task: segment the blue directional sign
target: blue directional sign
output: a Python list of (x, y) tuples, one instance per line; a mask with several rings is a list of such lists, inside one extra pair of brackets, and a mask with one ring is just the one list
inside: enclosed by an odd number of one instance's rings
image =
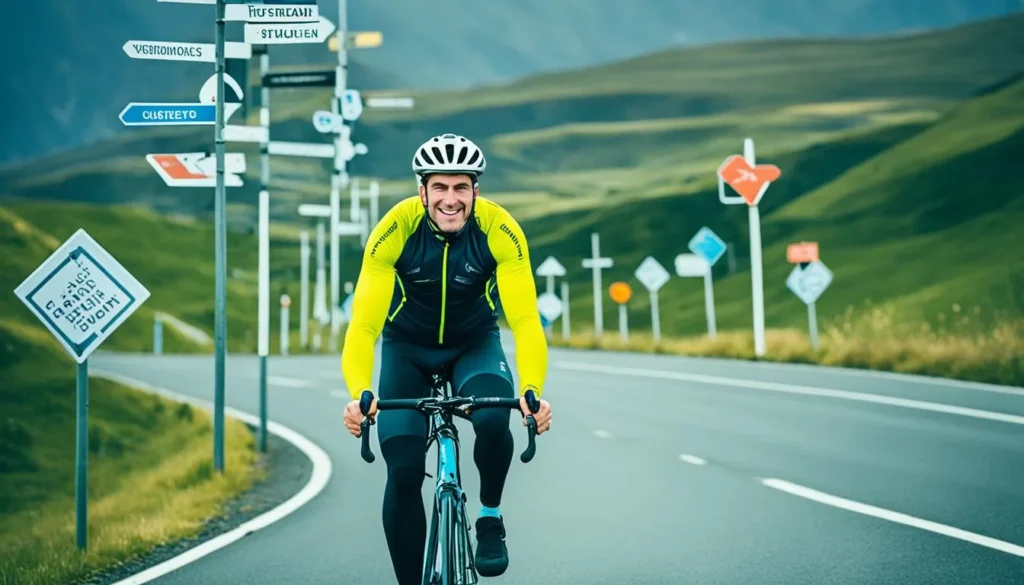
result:
[(127, 105), (118, 116), (125, 126), (199, 125), (213, 125), (216, 121), (216, 104), (186, 103), (142, 103), (132, 102)]
[(705, 226), (700, 229), (697, 233), (690, 241), (688, 246), (691, 252), (707, 261), (709, 265), (714, 265), (726, 251), (727, 247), (724, 241), (720, 238), (711, 230)]

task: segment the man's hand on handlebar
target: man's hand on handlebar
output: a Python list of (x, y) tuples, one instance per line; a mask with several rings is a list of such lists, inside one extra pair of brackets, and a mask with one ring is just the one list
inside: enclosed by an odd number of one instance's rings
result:
[[(361, 435), (361, 423), (364, 418), (360, 406), (360, 400), (353, 400), (346, 405), (344, 412), (344, 416), (345, 426), (352, 435), (358, 439)], [(374, 397), (368, 417), (373, 420), (376, 413), (377, 399)]]
[(545, 400), (539, 399), (540, 406), (537, 412), (533, 413), (529, 407), (525, 396), (520, 396), (520, 408), (524, 416), (522, 424), (527, 425), (527, 416), (533, 416), (536, 423), (536, 434), (539, 435), (550, 429), (551, 423), (551, 408), (549, 403)]

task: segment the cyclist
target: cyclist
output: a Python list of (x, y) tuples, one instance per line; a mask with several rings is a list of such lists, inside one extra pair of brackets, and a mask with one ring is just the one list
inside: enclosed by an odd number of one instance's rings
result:
[[(431, 374), (441, 368), (449, 368), (453, 392), (461, 396), (514, 397), (513, 379), (499, 338), (498, 309), (503, 310), (516, 344), (520, 404), (523, 414), (530, 414), (524, 396), (530, 389), (540, 399), (547, 368), (547, 345), (537, 309), (536, 291), (525, 234), (510, 214), (495, 202), (479, 197), (479, 179), (487, 166), (483, 153), (472, 141), (450, 133), (431, 138), (415, 151), (412, 166), (418, 180), (418, 195), (402, 200), (389, 210), (374, 228), (366, 244), (352, 304), (352, 318), (345, 336), (341, 362), (344, 379), (353, 400), (345, 407), (345, 425), (354, 436), (360, 437), (360, 396), (371, 387), (375, 342), (382, 333), (379, 399), (428, 397), (432, 387)], [(420, 584), (426, 535), (426, 514), (421, 490), (425, 475), (427, 419), (417, 411), (376, 411), (376, 396), (369, 416), (376, 417), (380, 449), (388, 468), (381, 520), (399, 585)], [(480, 476), (481, 513), (476, 522), (477, 539), (476, 562), (479, 575), (487, 577), (503, 574), (508, 564), (504, 525), (499, 506), (514, 447), (508, 411), (486, 409), (471, 414), (476, 438), (473, 457)], [(538, 435), (551, 428), (551, 407), (544, 399), (535, 417)]]

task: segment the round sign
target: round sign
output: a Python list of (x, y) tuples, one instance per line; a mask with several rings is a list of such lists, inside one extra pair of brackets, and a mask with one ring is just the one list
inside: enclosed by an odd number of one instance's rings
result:
[(289, 295), (285, 294), (283, 294), (280, 300), (281, 306), (286, 308), (290, 306), (290, 299)]
[(630, 300), (632, 292), (631, 287), (625, 282), (613, 282), (609, 288), (609, 293), (613, 301), (619, 304), (625, 304)]

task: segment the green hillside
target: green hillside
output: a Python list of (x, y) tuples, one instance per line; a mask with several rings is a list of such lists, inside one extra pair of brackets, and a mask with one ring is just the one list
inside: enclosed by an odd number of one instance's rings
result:
[[(668, 51), (600, 67), (534, 77), (508, 84), (460, 91), (417, 93), (414, 110), (367, 111), (355, 128), (354, 139), (367, 145), (370, 153), (351, 162), (349, 173), (385, 179), (396, 195), (409, 193), (409, 154), (426, 136), (446, 131), (465, 133), (486, 146), (492, 162), (485, 186), (489, 192), (531, 193), (535, 196), (591, 196), (615, 189), (654, 195), (675, 191), (673, 186), (713, 170), (725, 150), (745, 135), (757, 135), (770, 151), (796, 151), (851, 131), (864, 131), (896, 123), (933, 120), (960, 101), (1019, 72), (1024, 59), (1023, 14), (937, 32), (869, 39), (754, 41)], [(133, 129), (117, 138), (0, 171), (0, 192), (19, 196), (145, 204), (163, 211), (175, 210), (201, 216), (212, 209), (212, 189), (173, 189), (166, 187), (144, 159), (144, 153), (205, 150), (212, 148), (210, 128)], [(275, 221), (294, 221), (297, 202), (324, 198), (330, 179), (330, 161), (274, 157), (270, 166)], [(271, 134), (275, 140), (326, 141), (311, 127), (310, 114), (330, 102), (328, 90), (273, 91)], [(232, 143), (229, 150), (248, 154), (247, 186), (228, 190), (239, 227), (249, 225), (256, 199), (259, 170), (258, 146)], [(247, 123), (258, 123), (255, 108)]]
[[(791, 157), (758, 157), (758, 161), (780, 165), (784, 175), (772, 185), (761, 204), (766, 320), (768, 327), (806, 327), (805, 307), (783, 284), (792, 266), (785, 262), (785, 247), (793, 241), (820, 241), (822, 259), (835, 273), (834, 283), (818, 302), (819, 319), (840, 318), (846, 307), (867, 302), (892, 304), (900, 321), (937, 321), (941, 312), (951, 318), (954, 304), (981, 321), (1024, 316), (1024, 260), (1010, 251), (1019, 248), (1018, 224), (1024, 217), (1024, 179), (1014, 169), (1024, 148), (1024, 81), (1018, 81), (991, 94), (971, 100), (931, 127), (909, 126), (830, 143)], [(549, 253), (558, 256), (569, 269), (574, 297), (572, 322), (581, 329), (592, 324), (589, 274), (578, 261), (589, 254), (589, 235), (593, 230), (602, 234), (602, 253), (614, 257), (617, 266), (605, 273), (605, 284), (616, 278), (629, 281), (638, 291), (631, 306), (631, 327), (649, 326), (648, 299), (631, 273), (648, 252), (670, 269), (675, 255), (686, 252), (686, 242), (704, 224), (736, 244), (741, 270), (728, 276), (724, 260), (716, 268), (715, 296), (719, 328), (750, 328), (751, 315), (746, 208), (720, 205), (710, 180), (696, 194), (635, 205), (609, 203), (598, 210), (554, 215), (526, 224), (538, 263)], [(701, 334), (705, 328), (702, 284), (675, 278), (661, 292), (662, 331), (667, 335)], [(857, 160), (860, 164), (827, 170), (829, 160)], [(605, 322), (615, 324), (615, 313), (605, 300)], [(891, 140), (902, 133), (907, 140)]]
[[(84, 228), (150, 290), (152, 297), (104, 343), (104, 348), (133, 351), (151, 351), (154, 311), (166, 312), (213, 335), (214, 317), (214, 235), (211, 222), (168, 219), (143, 208), (105, 206), (63, 202), (13, 201), (0, 208), (0, 282), (0, 308), (4, 317), (24, 324), (38, 325), (38, 321), (14, 295), (13, 289), (65, 240), (80, 228)], [(258, 252), (255, 235), (228, 234), (228, 338), (230, 351), (256, 351), (257, 284), (256, 280)], [(297, 281), (299, 257), (297, 241), (274, 237), (272, 241), (271, 265), (272, 293), (276, 299), (280, 293), (276, 283), (286, 280)], [(170, 327), (164, 327), (164, 351), (212, 351), (212, 347), (197, 347)]]
[[(0, 379), (0, 404), (4, 404), (0, 422), (0, 582), (33, 584), (74, 582), (94, 571), (134, 557), (162, 541), (193, 535), (206, 519), (215, 514), (220, 504), (245, 490), (258, 475), (252, 474), (255, 457), (253, 434), (237, 420), (226, 421), (226, 476), (212, 474), (210, 440), (212, 429), (210, 416), (174, 402), (93, 377), (90, 381), (89, 420), (89, 553), (82, 556), (75, 548), (74, 514), (75, 365), (62, 347), (15, 296), (12, 290), (80, 226), (85, 228), (149, 288), (154, 295), (106, 341), (102, 348), (152, 352), (153, 310), (161, 309), (204, 324), (200, 287), (207, 286), (212, 299), (212, 279), (205, 273), (198, 247), (203, 244), (207, 227), (180, 225), (142, 210), (105, 208), (78, 204), (31, 203), (0, 207)], [(169, 326), (165, 330), (165, 351), (202, 351)], [(232, 298), (244, 312), (245, 293), (236, 290)], [(233, 319), (238, 330), (248, 320), (236, 309)]]

